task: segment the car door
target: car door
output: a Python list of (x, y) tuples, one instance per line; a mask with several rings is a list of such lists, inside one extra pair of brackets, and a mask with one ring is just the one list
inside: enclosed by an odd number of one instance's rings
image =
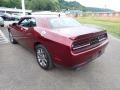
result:
[(28, 18), (24, 18), (20, 20), (16, 26), (15, 30), (16, 28), (16, 33), (15, 31), (16, 35), (17, 36), (15, 36), (18, 43), (19, 43), (24, 46), (25, 46), (26, 42), (25, 41), (25, 34), (24, 34), (27, 29), (26, 27), (27, 27), (28, 22)]
[(25, 29), (24, 36), (26, 37), (25, 42), (27, 48), (31, 50), (35, 49), (34, 48), (35, 37), (34, 36), (34, 27), (36, 27), (36, 22), (35, 18), (29, 18), (29, 19), (28, 23), (29, 21), (28, 26), (26, 31)]
[(24, 28), (23, 27), (22, 25), (25, 23), (25, 19), (24, 18), (22, 19), (17, 23), (14, 23), (12, 24), (10, 29), (12, 34), (12, 35), (17, 42), (20, 43), (21, 43), (22, 35), (21, 36), (22, 32), (21, 34), (22, 31), (20, 31)]
[(19, 38), (19, 43), (23, 45), (25, 47), (32, 50), (34, 45), (34, 28), (36, 25), (35, 19), (30, 17), (31, 18), (24, 18), (23, 21), (22, 21), (19, 23), (18, 24), (20, 28), (19, 33), (20, 37)]

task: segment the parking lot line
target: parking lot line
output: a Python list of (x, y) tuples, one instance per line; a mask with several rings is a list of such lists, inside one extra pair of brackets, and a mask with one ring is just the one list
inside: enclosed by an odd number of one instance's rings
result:
[(0, 31), (0, 44), (8, 43), (9, 41), (5, 36), (1, 30)]

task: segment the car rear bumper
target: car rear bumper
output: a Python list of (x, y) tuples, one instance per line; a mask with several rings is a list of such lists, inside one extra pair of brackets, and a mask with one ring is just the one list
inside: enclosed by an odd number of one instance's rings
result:
[(86, 64), (95, 59), (103, 54), (108, 43), (108, 40), (107, 40), (105, 41), (101, 44), (93, 48), (79, 53), (75, 54), (71, 52), (70, 55), (66, 56), (65, 56), (64, 60), (62, 59), (61, 61), (59, 58), (59, 62), (56, 63), (59, 64), (65, 67), (78, 67)]

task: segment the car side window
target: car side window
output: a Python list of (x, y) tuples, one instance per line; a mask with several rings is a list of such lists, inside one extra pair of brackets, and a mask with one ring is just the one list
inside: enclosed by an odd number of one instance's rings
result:
[(36, 26), (36, 20), (33, 18), (26, 18), (22, 20), (17, 24), (25, 27), (29, 27), (27, 28), (32, 27)]
[(22, 20), (17, 24), (22, 26), (25, 27), (29, 27), (29, 18), (26, 18)]
[(30, 18), (32, 19), (29, 19), (30, 27), (35, 27), (36, 25), (36, 20), (34, 18)]

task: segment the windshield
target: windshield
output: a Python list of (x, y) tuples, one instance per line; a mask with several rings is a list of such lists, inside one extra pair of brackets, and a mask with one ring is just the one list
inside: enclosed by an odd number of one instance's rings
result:
[(71, 18), (65, 17), (59, 17), (61, 18), (55, 17), (57, 18), (50, 18), (49, 21), (52, 28), (58, 28), (71, 27), (80, 26), (80, 23), (75, 20)]

